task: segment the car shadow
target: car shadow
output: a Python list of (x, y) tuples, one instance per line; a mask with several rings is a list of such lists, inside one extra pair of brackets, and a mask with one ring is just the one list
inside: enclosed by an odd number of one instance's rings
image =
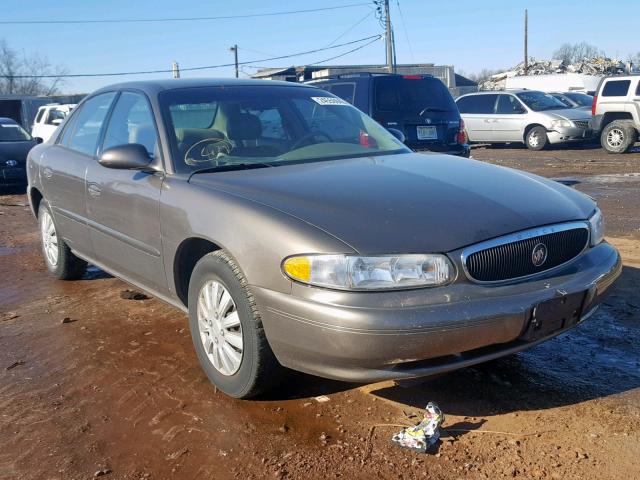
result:
[(0, 186), (0, 198), (6, 196), (18, 195), (22, 195), (26, 194), (26, 186)]

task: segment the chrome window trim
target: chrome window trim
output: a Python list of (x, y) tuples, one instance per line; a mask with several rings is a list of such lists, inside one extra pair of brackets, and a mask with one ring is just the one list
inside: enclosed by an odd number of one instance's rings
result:
[[(521, 231), (474, 244), (463, 249), (460, 256), (463, 270), (468, 280), (475, 283), (489, 285), (493, 285), (506, 284), (536, 277), (542, 276), (561, 268), (578, 258), (585, 250), (589, 248), (591, 232), (588, 221), (576, 221), (545, 226)], [(484, 281), (475, 279), (469, 272), (467, 268), (466, 261), (469, 256), (480, 251), (499, 246), (539, 236), (546, 235), (579, 228), (583, 228), (587, 230), (587, 238), (583, 249), (573, 258), (561, 264), (546, 270), (532, 274), (503, 280)]]

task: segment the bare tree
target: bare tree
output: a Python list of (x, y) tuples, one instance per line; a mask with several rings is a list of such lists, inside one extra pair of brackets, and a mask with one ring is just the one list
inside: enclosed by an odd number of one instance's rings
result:
[(468, 78), (479, 84), (489, 79), (493, 75), (501, 72), (501, 70), (493, 70), (485, 68), (479, 72), (470, 74)]
[(588, 59), (604, 55), (604, 52), (600, 50), (596, 47), (585, 42), (575, 43), (576, 44), (566, 43), (561, 45), (559, 49), (554, 52), (553, 57), (554, 59), (561, 60), (566, 64), (570, 64), (579, 62), (585, 59)]
[[(52, 65), (47, 58), (39, 55), (29, 55), (25, 52), (20, 52), (12, 49), (4, 39), (0, 39), (0, 94), (46, 95), (57, 94), (64, 81), (63, 75), (67, 72), (63, 67)], [(43, 75), (51, 75), (51, 78), (38, 78)]]

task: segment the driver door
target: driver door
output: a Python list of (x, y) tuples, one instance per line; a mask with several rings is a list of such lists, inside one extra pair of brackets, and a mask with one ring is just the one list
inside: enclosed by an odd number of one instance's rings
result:
[[(159, 200), (164, 177), (162, 172), (149, 173), (136, 170), (122, 170), (107, 168), (95, 161), (89, 167), (87, 173), (87, 214), (90, 236), (97, 261), (132, 281), (157, 291), (166, 291), (166, 279), (161, 258), (161, 244), (159, 210)], [(143, 94), (131, 91), (124, 91), (119, 96), (109, 119), (100, 151), (119, 145), (137, 143), (144, 146), (157, 165), (161, 165), (159, 156), (158, 135), (149, 102)]]

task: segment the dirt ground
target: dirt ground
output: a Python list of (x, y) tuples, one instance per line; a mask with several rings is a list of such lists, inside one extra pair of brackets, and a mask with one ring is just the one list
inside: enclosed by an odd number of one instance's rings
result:
[[(474, 158), (562, 179), (597, 199), (607, 217), (609, 241), (619, 248), (624, 260), (624, 272), (599, 312), (575, 330), (527, 352), (424, 382), (352, 385), (296, 374), (267, 397), (249, 401), (233, 400), (214, 390), (201, 371), (193, 351), (185, 315), (158, 300), (126, 293), (132, 287), (93, 268), (81, 281), (59, 282), (47, 275), (40, 255), (36, 224), (26, 205), (26, 197), (18, 192), (0, 195), (0, 479), (110, 479), (343, 478), (469, 478), (638, 479), (640, 470), (640, 153), (611, 156), (599, 149), (586, 147), (533, 152), (517, 148), (473, 149)], [(439, 403), (446, 415), (443, 437), (435, 453), (425, 455), (399, 449), (389, 442), (400, 425), (412, 424), (430, 399)], [(325, 403), (314, 399), (322, 394), (329, 398)]]

